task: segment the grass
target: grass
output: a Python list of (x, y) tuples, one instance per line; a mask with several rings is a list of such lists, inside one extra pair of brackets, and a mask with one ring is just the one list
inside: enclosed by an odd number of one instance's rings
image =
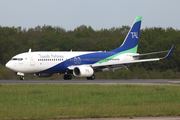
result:
[(130, 85), (83, 85), (61, 84), (19, 84), (17, 85), (0, 85), (0, 119), (43, 119), (78, 118), (90, 118), (113, 117), (125, 117), (148, 116), (176, 116), (180, 115), (180, 90), (179, 86), (152, 86)]

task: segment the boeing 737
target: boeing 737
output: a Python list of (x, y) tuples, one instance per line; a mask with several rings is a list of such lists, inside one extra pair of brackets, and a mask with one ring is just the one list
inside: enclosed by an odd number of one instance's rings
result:
[[(5, 66), (16, 74), (20, 76), (20, 80), (24, 80), (24, 75), (29, 73), (34, 75), (38, 77), (51, 77), (54, 73), (64, 74), (63, 78), (65, 79), (63, 80), (71, 80), (72, 78), (71, 74), (72, 74), (77, 77), (86, 77), (88, 81), (89, 80), (94, 80), (95, 78), (94, 72), (103, 72), (114, 71), (123, 68), (128, 69), (129, 65), (133, 63), (146, 62), (153, 61), (157, 61), (170, 57), (175, 45), (173, 45), (171, 49), (167, 51), (163, 51), (150, 53), (142, 54), (137, 53), (138, 43), (142, 18), (141, 16), (138, 16), (135, 20), (122, 45), (119, 47), (111, 51), (107, 52), (93, 52), (95, 51), (87, 52), (73, 52), (75, 51), (63, 52), (56, 51), (51, 52), (43, 51), (35, 52), (31, 52), (31, 49), (29, 49), (29, 52), (19, 54), (13, 57), (12, 58), (11, 60), (7, 62)], [(159, 58), (143, 59), (139, 60), (140, 55), (141, 56), (160, 53), (164, 53), (162, 52), (167, 52), (167, 55), (165, 57)]]

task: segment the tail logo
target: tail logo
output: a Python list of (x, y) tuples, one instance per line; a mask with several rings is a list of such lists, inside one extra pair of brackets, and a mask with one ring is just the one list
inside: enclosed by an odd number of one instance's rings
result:
[(132, 33), (132, 38), (138, 38), (138, 32), (130, 32), (131, 35)]

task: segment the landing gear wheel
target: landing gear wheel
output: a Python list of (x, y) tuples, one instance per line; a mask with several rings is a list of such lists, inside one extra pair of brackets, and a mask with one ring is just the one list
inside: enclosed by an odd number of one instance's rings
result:
[(20, 80), (24, 80), (24, 76), (20, 76)]
[(87, 77), (87, 80), (94, 80), (95, 79), (95, 75), (90, 76), (92, 77)]
[(64, 80), (71, 80), (72, 78), (72, 76), (70, 75), (66, 75), (68, 74), (64, 75), (63, 79), (64, 77)]

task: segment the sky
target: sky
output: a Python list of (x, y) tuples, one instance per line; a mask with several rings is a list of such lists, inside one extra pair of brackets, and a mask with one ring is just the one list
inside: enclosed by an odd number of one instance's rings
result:
[(82, 25), (91, 26), (94, 30), (109, 29), (115, 27), (122, 27), (122, 25), (126, 25), (131, 26), (137, 16), (142, 16), (142, 22), (141, 29), (152, 27), (159, 27), (166, 28), (171, 27), (180, 30), (180, 0), (0, 0), (0, 26), (5, 27), (13, 27), (11, 26), (17, 27), (21, 26), (22, 29), (27, 28), (25, 29), (34, 28), (39, 25), (40, 26), (49, 25), (53, 27), (55, 26), (63, 28), (68, 31), (69, 30), (73, 30), (78, 27)]

